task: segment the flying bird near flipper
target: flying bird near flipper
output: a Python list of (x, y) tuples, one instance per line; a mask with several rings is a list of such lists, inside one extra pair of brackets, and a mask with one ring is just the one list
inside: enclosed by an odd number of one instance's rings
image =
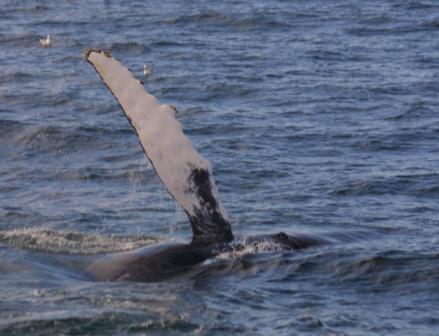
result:
[(245, 249), (246, 244), (271, 243), (285, 250), (298, 249), (322, 243), (322, 240), (306, 236), (291, 236), (283, 233), (246, 237), (244, 241), (234, 241), (229, 219), (219, 197), (213, 177), (211, 164), (198, 153), (184, 133), (181, 125), (176, 119), (176, 107), (159, 103), (157, 99), (146, 91), (140, 81), (134, 78), (132, 73), (106, 51), (96, 50), (89, 50), (84, 53), (86, 58), (94, 68), (118, 102), (135, 131), (144, 151), (167, 190), (182, 207), (188, 216), (192, 227), (193, 236), (191, 244), (175, 244), (143, 249), (138, 253), (103, 259), (90, 266), (88, 271), (98, 280), (156, 281), (163, 279), (181, 269), (200, 263), (221, 253)]

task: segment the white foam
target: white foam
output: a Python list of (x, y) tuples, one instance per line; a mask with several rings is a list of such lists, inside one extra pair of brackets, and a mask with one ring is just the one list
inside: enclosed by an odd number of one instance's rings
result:
[(22, 229), (17, 229), (0, 231), (0, 243), (18, 248), (42, 251), (45, 252), (88, 255), (95, 254), (118, 252), (134, 250), (143, 246), (158, 242), (155, 238), (144, 236), (119, 236), (96, 234), (91, 234), (67, 231), (55, 231), (39, 228), (24, 228)]
[(256, 242), (254, 241), (247, 241), (246, 237), (241, 244), (231, 244), (232, 251), (223, 252), (216, 256), (216, 259), (233, 259), (241, 257), (246, 255), (253, 254), (273, 252), (281, 252), (286, 250), (281, 244), (277, 243), (272, 240), (264, 240)]

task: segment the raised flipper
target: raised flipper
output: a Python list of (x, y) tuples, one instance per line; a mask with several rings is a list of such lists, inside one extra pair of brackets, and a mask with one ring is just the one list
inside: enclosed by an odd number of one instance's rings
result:
[(96, 50), (88, 50), (85, 54), (86, 58), (93, 66), (120, 105), (135, 131), (146, 155), (168, 191), (183, 208), (187, 214), (192, 226), (194, 244), (206, 244), (231, 241), (233, 237), (229, 220), (220, 200), (212, 174), (211, 164), (197, 152), (188, 138), (184, 135), (181, 124), (175, 118), (175, 109), (168, 105), (161, 105), (154, 96), (146, 92), (140, 81), (134, 78), (131, 72), (107, 52)]

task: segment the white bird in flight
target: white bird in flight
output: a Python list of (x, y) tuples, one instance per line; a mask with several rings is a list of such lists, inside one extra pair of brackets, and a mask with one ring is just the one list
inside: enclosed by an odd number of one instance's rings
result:
[(51, 39), (50, 35), (46, 35), (48, 36), (45, 38), (40, 39), (40, 44), (44, 47), (51, 47), (52, 43), (52, 39)]

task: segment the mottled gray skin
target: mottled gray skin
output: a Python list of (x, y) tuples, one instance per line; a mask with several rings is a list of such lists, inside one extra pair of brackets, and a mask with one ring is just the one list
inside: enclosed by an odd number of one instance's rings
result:
[(107, 256), (97, 261), (90, 266), (87, 271), (95, 280), (102, 281), (124, 281), (153, 282), (165, 280), (188, 270), (192, 267), (225, 252), (239, 251), (250, 245), (263, 242), (274, 243), (280, 249), (286, 251), (301, 249), (325, 243), (325, 241), (315, 238), (307, 236), (291, 236), (281, 232), (273, 235), (263, 235), (248, 237), (245, 238), (245, 242), (239, 242), (207, 244), (203, 244), (194, 242), (187, 244), (180, 243), (168, 244), (159, 244), (143, 248), (139, 250), (126, 254)]

